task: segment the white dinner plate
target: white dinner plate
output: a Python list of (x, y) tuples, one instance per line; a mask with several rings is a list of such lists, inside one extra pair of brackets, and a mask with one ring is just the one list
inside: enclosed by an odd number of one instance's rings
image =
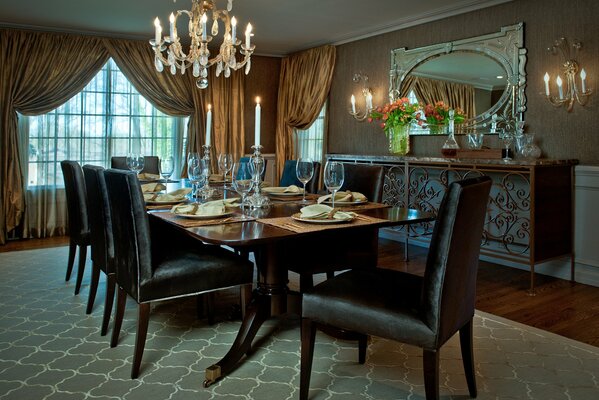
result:
[[(361, 204), (368, 203), (368, 200), (362, 200), (344, 201), (336, 200), (335, 203), (335, 205), (356, 205)], [(326, 200), (321, 203), (328, 204), (332, 204), (332, 201), (330, 200)]]
[(146, 204), (149, 205), (173, 205), (187, 202), (188, 201), (185, 197), (184, 199), (173, 201), (175, 200), (167, 201), (156, 201), (154, 200), (150, 201), (146, 201)]
[(227, 211), (221, 214), (203, 215), (188, 214), (182, 213), (177, 213), (175, 212), (174, 214), (181, 217), (192, 219), (200, 219), (198, 220), (206, 219), (213, 219), (225, 217), (226, 217), (231, 215), (235, 213), (232, 211)]
[(321, 224), (334, 224), (350, 222), (354, 220), (354, 218), (342, 220), (336, 219), (316, 219), (302, 218), (300, 213), (296, 213), (291, 216), (292, 219), (299, 221), (308, 223)]

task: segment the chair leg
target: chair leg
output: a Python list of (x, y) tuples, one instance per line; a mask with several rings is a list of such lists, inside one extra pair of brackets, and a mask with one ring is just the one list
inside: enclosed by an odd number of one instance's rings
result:
[(312, 274), (300, 273), (300, 292), (304, 292), (312, 288), (313, 286), (313, 278)]
[(67, 269), (65, 281), (69, 281), (70, 279), (74, 263), (75, 256), (77, 247), (76, 243), (74, 243), (71, 239), (69, 246), (69, 251)]
[(315, 341), (316, 327), (313, 321), (307, 318), (302, 318), (301, 333), (301, 354), (300, 377), (300, 400), (308, 400), (310, 379), (313, 360), (314, 349)]
[(132, 380), (138, 378), (142, 358), (146, 340), (149, 321), (150, 307), (150, 303), (143, 303), (138, 305), (138, 319), (134, 355), (131, 376)]
[(90, 285), (90, 289), (88, 297), (88, 301), (86, 310), (86, 314), (91, 314), (95, 300), (99, 280), (100, 272), (100, 268), (96, 265), (92, 263), (92, 272)]
[(465, 326), (461, 328), (459, 332), (460, 336), (460, 343), (461, 351), (465, 373), (470, 396), (476, 399), (477, 395), (476, 378), (475, 373), (473, 351), (473, 322), (471, 319)]
[(111, 315), (115, 292), (116, 280), (116, 276), (113, 272), (107, 275), (106, 292), (106, 296), (104, 308), (104, 312), (101, 331), (101, 336), (105, 336), (107, 333)]
[(426, 399), (429, 400), (439, 400), (439, 351), (435, 350), (423, 349), (423, 359), (424, 375)]
[(79, 246), (79, 262), (77, 274), (77, 278), (75, 290), (75, 295), (79, 294), (81, 286), (84, 273), (85, 266), (87, 253), (87, 247), (86, 245), (83, 245)]
[(123, 288), (119, 287), (117, 294), (117, 301), (116, 314), (115, 314), (113, 330), (111, 340), (110, 347), (115, 347), (117, 346), (123, 319), (126, 301), (126, 293)]

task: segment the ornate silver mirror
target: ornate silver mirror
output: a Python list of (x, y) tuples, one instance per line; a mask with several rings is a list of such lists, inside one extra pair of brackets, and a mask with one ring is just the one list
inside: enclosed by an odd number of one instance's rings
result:
[[(393, 50), (391, 54), (390, 88), (389, 95), (391, 101), (400, 97), (408, 97), (423, 104), (441, 101), (453, 108), (461, 108), (466, 116), (465, 122), (456, 126), (456, 133), (466, 133), (477, 130), (495, 134), (501, 126), (522, 118), (522, 114), (526, 109), (526, 99), (524, 91), (526, 83), (525, 65), (526, 61), (526, 50), (523, 46), (523, 22), (515, 25), (503, 27), (496, 33), (408, 50), (403, 48)], [(414, 129), (410, 134), (429, 134), (429, 129)]]

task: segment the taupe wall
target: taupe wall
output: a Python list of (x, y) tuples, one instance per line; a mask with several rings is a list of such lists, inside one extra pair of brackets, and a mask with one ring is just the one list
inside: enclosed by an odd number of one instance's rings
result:
[(252, 56), (252, 65), (251, 70), (245, 81), (245, 130), (245, 149), (246, 153), (251, 153), (251, 147), (254, 143), (255, 115), (255, 99), (258, 95), (261, 99), (261, 145), (264, 146), (263, 153), (274, 153), (276, 148), (275, 145), (275, 131), (279, 76), (281, 62), (281, 58)]
[[(589, 75), (589, 86), (597, 91), (599, 86), (599, 0), (516, 0), (509, 3), (338, 46), (336, 67), (330, 97), (328, 152), (378, 155), (387, 154), (385, 134), (374, 124), (356, 122), (348, 113), (349, 99), (352, 93), (358, 93), (358, 86), (351, 81), (355, 72), (361, 71), (369, 75), (370, 85), (374, 91), (374, 105), (381, 104), (387, 101), (388, 77), (390, 66), (390, 50), (401, 47), (413, 48), (499, 31), (501, 26), (524, 22), (525, 47), (529, 50), (526, 68), (528, 83), (526, 89), (528, 110), (524, 116), (529, 132), (535, 132), (544, 157), (557, 158), (578, 158), (582, 164), (599, 164), (599, 95), (595, 94), (585, 108), (576, 105), (573, 113), (567, 113), (564, 108), (555, 109), (540, 95), (544, 90), (542, 77), (546, 70), (555, 77), (559, 67), (560, 57), (549, 54), (546, 49), (556, 39), (565, 35), (568, 39), (579, 38), (583, 43), (583, 49), (579, 54), (579, 60)], [(412, 136), (412, 154), (418, 156), (439, 155), (444, 138)], [(497, 145), (497, 138), (486, 137), (485, 144)]]

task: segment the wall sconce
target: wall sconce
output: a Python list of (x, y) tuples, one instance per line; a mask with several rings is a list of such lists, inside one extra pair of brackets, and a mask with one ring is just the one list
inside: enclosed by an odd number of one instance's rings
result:
[(365, 110), (362, 112), (356, 109), (356, 99), (353, 93), (350, 100), (351, 104), (351, 108), (349, 112), (356, 120), (361, 121), (365, 120), (369, 115), (373, 108), (372, 99), (372, 93), (371, 89), (367, 85), (368, 79), (368, 75), (361, 73), (355, 73), (353, 77), (353, 82), (358, 83), (362, 82), (362, 94), (364, 98)]
[[(562, 56), (563, 61), (561, 68), (565, 76), (565, 87), (562, 79), (559, 74), (555, 80), (558, 91), (558, 96), (552, 96), (550, 92), (550, 87), (549, 85), (550, 77), (548, 73), (544, 74), (545, 95), (551, 104), (558, 107), (566, 104), (568, 112), (572, 111), (574, 105), (574, 101), (583, 106), (586, 104), (588, 97), (592, 94), (592, 90), (586, 87), (586, 72), (583, 67), (579, 73), (579, 67), (577, 62), (571, 53), (572, 48), (575, 55), (582, 46), (582, 42), (575, 40), (570, 47), (568, 41), (564, 38), (557, 39), (553, 46), (547, 49), (554, 55), (560, 52)], [(576, 83), (578, 76), (580, 79), (580, 91)]]

